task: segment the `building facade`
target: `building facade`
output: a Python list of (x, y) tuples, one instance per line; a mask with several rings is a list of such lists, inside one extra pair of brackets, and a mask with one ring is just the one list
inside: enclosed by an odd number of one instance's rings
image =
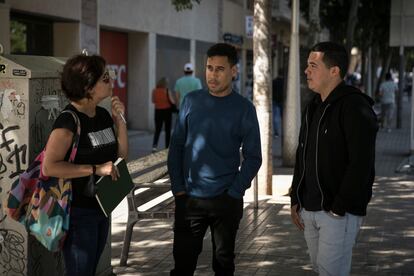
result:
[(114, 91), (126, 104), (129, 129), (149, 130), (153, 129), (153, 107), (150, 94), (158, 79), (166, 76), (169, 80), (169, 85), (172, 89), (175, 82), (183, 73), (184, 63), (191, 62), (195, 65), (195, 75), (201, 79), (205, 86), (204, 71), (205, 53), (209, 46), (220, 41), (226, 41), (235, 45), (239, 51), (241, 59), (239, 67), (240, 73), (235, 85), (242, 94), (245, 88), (247, 64), (246, 59), (251, 58), (252, 39), (245, 36), (246, 15), (252, 15), (250, 0), (210, 0), (194, 5), (193, 9), (177, 12), (171, 2), (166, 0), (126, 0), (122, 1), (110, 0), (43, 0), (39, 1), (23, 0), (0, 0), (0, 43), (4, 46), (4, 53), (69, 57), (86, 49), (89, 54), (98, 53), (104, 56), (109, 64), (117, 73)]
[[(147, 130), (153, 129), (154, 114), (151, 93), (158, 79), (168, 76), (170, 89), (174, 87), (175, 80), (183, 75), (183, 65), (191, 61), (195, 67), (195, 75), (201, 79), (204, 86), (205, 53), (210, 46), (220, 41), (226, 41), (235, 45), (241, 57), (239, 68), (244, 68), (246, 53), (251, 50), (252, 43), (250, 38), (245, 38), (245, 14), (252, 14), (247, 8), (247, 1), (214, 0), (202, 1), (191, 10), (177, 12), (169, 0), (74, 0), (70, 1), (58, 0), (0, 0), (0, 42), (4, 54), (25, 55), (21, 59), (43, 56), (54, 57), (69, 57), (86, 49), (89, 54), (97, 53), (104, 56), (109, 66), (117, 71), (117, 78), (114, 85), (114, 94), (118, 95), (126, 104), (128, 125), (128, 129)], [(62, 258), (57, 255), (52, 256), (28, 236), (21, 225), (6, 218), (4, 210), (0, 207), (0, 256), (10, 256), (9, 259), (0, 258), (0, 275), (62, 275)], [(0, 129), (3, 139), (12, 140), (10, 124), (26, 129), (27, 152), (19, 152), (21, 170), (25, 169), (33, 158), (34, 142), (36, 137), (30, 134), (30, 127), (19, 121), (19, 116), (4, 117), (6, 106), (2, 99), (11, 99), (11, 95), (5, 93), (11, 84), (9, 80), (0, 78)], [(0, 199), (3, 203), (12, 184), (17, 178), (12, 162), (7, 162), (10, 152), (1, 147), (0, 154), (2, 165), (0, 169)], [(61, 95), (57, 75), (52, 88), (39, 87), (34, 90), (39, 99)], [(111, 244), (109, 239), (98, 269), (98, 275), (107, 275), (110, 270)], [(13, 96), (18, 102), (32, 92), (16, 86)], [(244, 72), (241, 71), (235, 85), (242, 93)], [(40, 151), (45, 141), (38, 141), (39, 146), (35, 149)], [(36, 108), (27, 101), (26, 108), (30, 110)], [(35, 129), (45, 130), (46, 125), (42, 124)], [(36, 62), (39, 70), (43, 70), (41, 62)], [(12, 66), (11, 61), (6, 61), (8, 67)], [(34, 83), (46, 83), (42, 79)], [(46, 140), (47, 134), (39, 136)]]
[[(35, 0), (0, 0), (0, 44), (4, 54), (39, 56), (68, 57), (80, 53), (85, 49), (90, 54), (99, 53), (107, 60), (108, 66), (116, 71), (117, 77), (114, 86), (114, 94), (120, 96), (127, 108), (128, 129), (137, 130), (153, 130), (154, 109), (151, 99), (151, 93), (158, 79), (166, 76), (169, 80), (169, 88), (173, 89), (176, 80), (183, 75), (183, 67), (186, 62), (194, 63), (195, 75), (201, 79), (204, 87), (205, 53), (209, 47), (218, 42), (232, 43), (239, 51), (240, 61), (238, 65), (239, 73), (233, 84), (235, 90), (248, 97), (252, 97), (253, 73), (252, 28), (253, 0), (204, 0), (194, 6), (192, 10), (176, 11), (170, 0)], [(2, 232), (17, 233), (21, 242), (12, 250), (19, 251), (19, 258), (14, 260), (0, 260), (0, 275), (20, 275), (16, 271), (24, 275), (59, 275), (62, 268), (61, 259), (57, 257), (51, 262), (46, 252), (36, 254), (36, 258), (27, 257), (32, 245), (23, 228), (5, 218), (3, 211), (0, 207), (0, 243), (4, 242)], [(287, 52), (290, 34), (290, 10), (286, 0), (273, 0), (272, 44), (273, 72), (275, 77), (280, 67), (287, 71)], [(0, 199), (3, 203), (12, 182), (17, 178), (7, 166), (5, 171), (2, 166), (0, 170)], [(98, 272), (104, 276), (110, 266), (110, 238)], [(52, 89), (38, 88), (46, 98), (60, 93), (57, 78)], [(3, 161), (9, 153), (0, 148), (0, 157)], [(0, 131), (6, 120), (0, 111)], [(0, 109), (2, 109), (4, 92), (0, 90)], [(25, 156), (26, 167), (34, 156)], [(0, 255), (10, 246), (0, 246)], [(31, 152), (32, 141), (27, 144)], [(46, 138), (46, 134), (40, 137)]]

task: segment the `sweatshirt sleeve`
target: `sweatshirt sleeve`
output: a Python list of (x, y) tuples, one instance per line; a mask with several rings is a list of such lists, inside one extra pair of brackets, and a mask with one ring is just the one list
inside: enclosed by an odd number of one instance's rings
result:
[(184, 149), (186, 141), (187, 133), (186, 120), (188, 108), (187, 101), (187, 97), (185, 97), (182, 105), (180, 109), (171, 140), (169, 148), (167, 164), (171, 183), (171, 190), (174, 195), (181, 191), (185, 191), (184, 170), (183, 166), (184, 162)]
[(376, 135), (378, 127), (375, 115), (370, 106), (357, 98), (347, 104), (343, 113), (343, 124), (346, 142), (349, 154), (349, 162), (346, 168), (342, 183), (338, 194), (334, 199), (332, 207), (332, 211), (340, 215), (344, 215), (347, 209), (352, 209), (350, 205), (354, 202), (365, 202), (366, 193), (368, 186), (372, 186), (373, 178), (372, 174), (375, 169), (375, 151)]
[(259, 126), (255, 109), (253, 105), (250, 107), (243, 118), (242, 125), (242, 153), (243, 159), (240, 170), (237, 175), (233, 183), (230, 187), (228, 191), (229, 195), (235, 198), (242, 198), (245, 192), (245, 190), (249, 188), (253, 179), (256, 175), (262, 163), (261, 146), (260, 133)]

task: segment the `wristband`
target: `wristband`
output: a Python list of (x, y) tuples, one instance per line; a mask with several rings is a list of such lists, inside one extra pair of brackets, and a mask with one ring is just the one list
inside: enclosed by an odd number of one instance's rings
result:
[(93, 170), (92, 175), (94, 175), (96, 174), (96, 165), (92, 165), (92, 172)]

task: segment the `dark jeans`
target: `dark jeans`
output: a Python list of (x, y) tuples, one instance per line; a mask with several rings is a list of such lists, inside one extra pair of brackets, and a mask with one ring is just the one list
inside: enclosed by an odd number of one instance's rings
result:
[(173, 254), (175, 262), (175, 266), (170, 275), (175, 275), (184, 276), (193, 275), (196, 268), (198, 257), (202, 250), (203, 241), (207, 228), (210, 227), (213, 250), (213, 269), (216, 276), (234, 275), (235, 266), (234, 263), (235, 254), (234, 254), (236, 234), (243, 214), (243, 200), (233, 198), (226, 193), (217, 197), (209, 199), (205, 199), (190, 197), (185, 195), (176, 197), (175, 202), (176, 206), (175, 215), (174, 235)]
[(67, 276), (94, 276), (96, 271), (97, 264), (105, 246), (109, 228), (109, 219), (99, 210), (73, 207), (71, 210), (70, 219), (70, 225), (69, 232), (64, 245), (63, 250), (66, 273)]
[(158, 143), (158, 141), (162, 128), (163, 124), (165, 124), (165, 147), (168, 148), (170, 140), (171, 132), (171, 128), (172, 114), (171, 109), (156, 109), (155, 112), (155, 131), (153, 139), (153, 147), (157, 147)]

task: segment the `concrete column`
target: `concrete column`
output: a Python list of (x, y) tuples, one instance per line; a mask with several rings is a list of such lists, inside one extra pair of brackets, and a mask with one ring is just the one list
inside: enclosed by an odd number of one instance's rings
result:
[(192, 39), (190, 41), (190, 62), (193, 64), (194, 68), (194, 74), (195, 76), (197, 72), (196, 71), (197, 66), (196, 65), (196, 40)]
[(292, 20), (289, 58), (288, 79), (287, 88), (286, 103), (284, 111), (283, 122), (282, 153), (283, 165), (288, 166), (295, 166), (295, 156), (298, 140), (301, 121), (300, 90), (300, 68), (299, 59), (300, 59), (299, 50), (299, 0), (292, 0)]
[(80, 35), (80, 45), (81, 49), (86, 49), (90, 55), (91, 54), (99, 53), (99, 33), (98, 10), (98, 4), (97, 0), (81, 0), (81, 12)]
[(240, 60), (241, 66), (241, 71), (240, 73), (241, 77), (240, 94), (244, 96), (246, 96), (245, 91), (247, 75), (247, 68), (246, 70), (247, 64), (247, 51), (244, 47), (241, 52)]
[(151, 93), (156, 83), (156, 33), (129, 33), (128, 38), (128, 64), (129, 68), (128, 93), (128, 128), (133, 130), (154, 129), (154, 108), (151, 99)]
[(9, 54), (10, 52), (10, 5), (6, 4), (0, 2), (0, 43), (3, 47), (3, 53), (5, 54)]

